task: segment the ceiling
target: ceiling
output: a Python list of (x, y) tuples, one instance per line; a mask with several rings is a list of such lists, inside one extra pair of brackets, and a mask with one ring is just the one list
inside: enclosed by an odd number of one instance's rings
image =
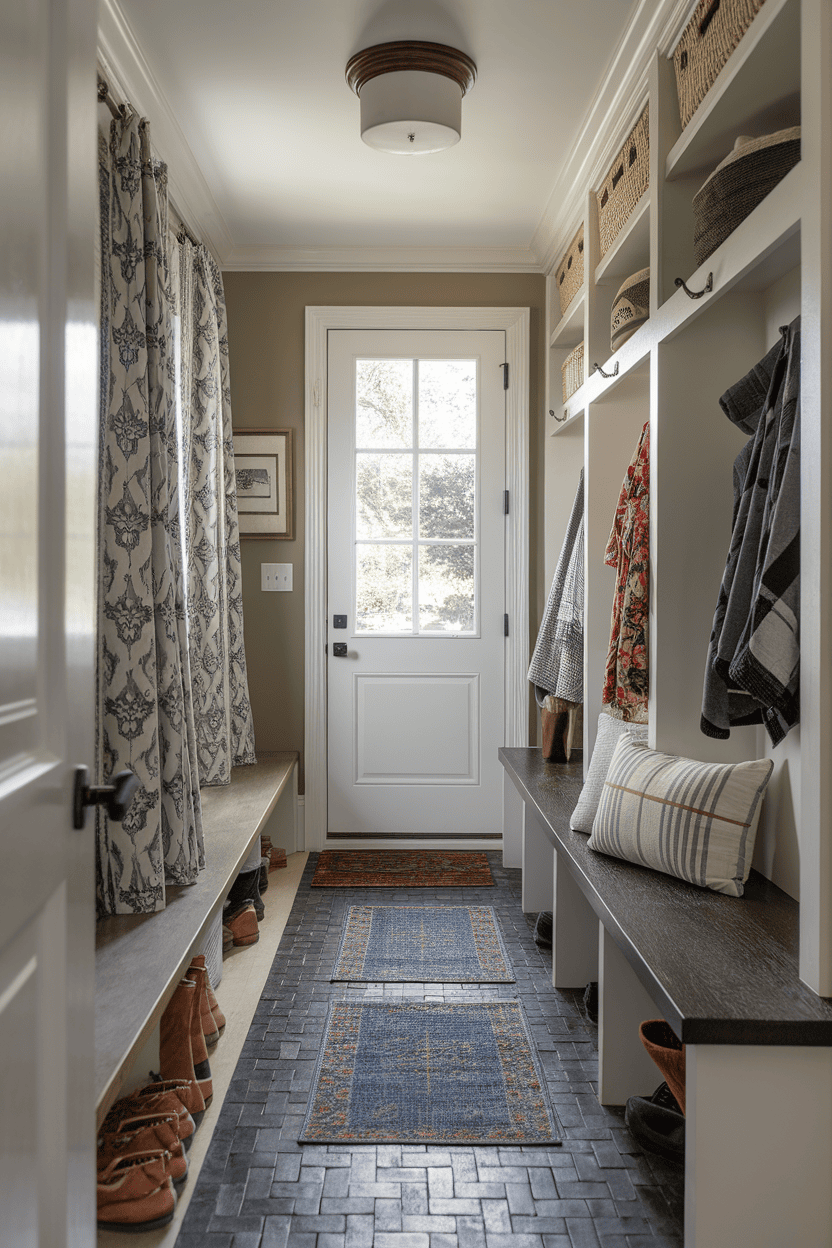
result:
[[(220, 249), (239, 257), (279, 259), (306, 248), (356, 257), (397, 249), (497, 249), (525, 257), (609, 64), (640, 0), (226, 0), (107, 0), (104, 9), (118, 17), (123, 34), (146, 64), (145, 75), (177, 124), (211, 200), (212, 237), (224, 240)], [(478, 81), (463, 102), (462, 142), (445, 152), (411, 158), (383, 154), (364, 146), (359, 137), (359, 104), (343, 78), (347, 59), (367, 45), (405, 38), (431, 40), (459, 47), (478, 63)]]

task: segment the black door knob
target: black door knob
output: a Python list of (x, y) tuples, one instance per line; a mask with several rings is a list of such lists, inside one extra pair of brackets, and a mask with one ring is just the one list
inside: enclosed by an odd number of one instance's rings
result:
[(348, 651), (347, 643), (339, 642), (333, 644), (333, 657), (347, 657)]
[(73, 798), (73, 827), (79, 830), (84, 827), (86, 806), (104, 805), (110, 819), (116, 822), (122, 821), (140, 784), (138, 777), (129, 769), (124, 769), (112, 777), (110, 783), (102, 786), (92, 786), (88, 785), (89, 773), (85, 766), (78, 766), (75, 770), (75, 778)]

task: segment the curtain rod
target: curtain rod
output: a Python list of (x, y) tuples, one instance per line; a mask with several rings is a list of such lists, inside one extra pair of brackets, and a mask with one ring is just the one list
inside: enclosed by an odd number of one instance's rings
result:
[[(128, 106), (124, 103), (118, 104), (111, 95), (109, 83), (100, 70), (97, 74), (97, 102), (106, 104), (114, 119), (119, 120), (124, 120), (128, 111)], [(174, 213), (178, 220), (179, 228), (176, 232), (181, 242), (185, 237), (196, 247), (202, 246), (200, 241), (185, 224), (176, 208), (171, 205)]]
[(97, 76), (97, 98), (99, 103), (105, 103), (114, 118), (123, 121), (126, 111), (125, 105), (116, 103), (111, 94), (109, 85), (106, 79), (99, 73)]

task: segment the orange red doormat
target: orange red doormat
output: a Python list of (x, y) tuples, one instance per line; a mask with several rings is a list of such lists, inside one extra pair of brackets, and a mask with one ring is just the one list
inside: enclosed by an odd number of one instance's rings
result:
[(495, 885), (485, 852), (425, 850), (327, 850), (320, 853), (311, 886), (337, 888), (395, 888), (478, 887)]

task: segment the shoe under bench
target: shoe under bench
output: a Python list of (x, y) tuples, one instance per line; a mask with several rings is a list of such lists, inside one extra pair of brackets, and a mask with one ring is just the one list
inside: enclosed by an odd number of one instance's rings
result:
[(599, 983), (598, 1098), (603, 1105), (623, 1105), (631, 1095), (650, 1095), (661, 1076), (641, 1044), (637, 1030), (641, 1020), (663, 1016), (686, 1047), (685, 1248), (779, 1248), (794, 1241), (804, 1248), (829, 1248), (832, 1234), (832, 1000), (819, 997), (798, 979), (799, 904), (753, 870), (742, 898), (732, 898), (588, 849), (588, 837), (568, 825), (582, 787), (582, 764), (548, 764), (536, 748), (502, 748), (498, 754), (504, 769), (504, 864), (522, 868), (522, 903), (524, 912), (553, 911), (553, 986), (576, 989), (595, 979)]
[(268, 832), (274, 845), (292, 853), (297, 850), (298, 786), (298, 754), (294, 752), (259, 753), (256, 765), (234, 768), (229, 785), (203, 788), (201, 795), (206, 864), (193, 886), (167, 886), (165, 910), (151, 914), (109, 916), (96, 924), (95, 1061), (96, 1121), (99, 1126), (117, 1096), (140, 1048), (156, 1026), (176, 986), (223, 903), (240, 868), (260, 835)]

